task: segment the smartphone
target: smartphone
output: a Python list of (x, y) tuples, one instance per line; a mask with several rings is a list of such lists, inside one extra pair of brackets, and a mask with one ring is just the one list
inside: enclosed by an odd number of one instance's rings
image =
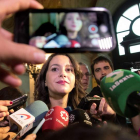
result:
[(116, 44), (116, 38), (114, 33), (114, 29), (112, 19), (112, 17), (110, 13), (107, 9), (99, 7), (95, 7), (91, 8), (87, 8), (69, 9), (44, 9), (42, 10), (32, 9), (16, 13), (15, 17), (14, 38), (15, 42), (29, 44), (33, 46), (41, 49), (48, 53), (66, 53), (89, 52), (107, 52), (111, 51), (115, 48)]
[(78, 106), (78, 108), (80, 108), (86, 110), (90, 110), (91, 105), (94, 103), (96, 103), (96, 110), (98, 110), (100, 103), (100, 102), (102, 98), (100, 97), (86, 97), (82, 99)]
[(26, 94), (22, 95), (22, 96), (17, 98), (11, 101), (14, 103), (10, 106), (8, 106), (8, 110), (12, 109), (16, 110), (20, 109), (17, 107), (23, 106), (21, 105), (25, 105), (24, 104), (27, 100), (28, 96), (29, 95)]

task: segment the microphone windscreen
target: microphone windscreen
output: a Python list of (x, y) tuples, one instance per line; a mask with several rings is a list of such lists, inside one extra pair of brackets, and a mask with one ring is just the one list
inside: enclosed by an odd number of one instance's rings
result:
[(69, 116), (67, 111), (61, 107), (60, 106), (56, 106), (54, 107), (48, 111), (45, 117), (45, 121), (42, 127), (42, 131), (49, 130), (57, 130), (63, 128), (67, 126), (69, 121)]
[(68, 106), (66, 107), (68, 108), (64, 108), (68, 113), (73, 110), (72, 109), (70, 106)]
[(69, 124), (86, 123), (84, 124), (92, 125), (92, 124), (91, 120), (89, 116), (86, 112), (85, 110), (81, 109), (76, 109), (70, 112), (69, 113)]
[(60, 36), (59, 34), (56, 38), (55, 36), (55, 40), (54, 38), (55, 42), (57, 42), (58, 45), (59, 43), (60, 47), (65, 47), (70, 46), (70, 42), (68, 38), (66, 38), (68, 37), (62, 34)]
[(122, 116), (130, 118), (135, 116), (139, 113), (133, 106), (129, 106), (127, 103), (128, 98), (131, 93), (136, 91), (140, 91), (140, 76), (128, 70), (127, 70), (119, 69), (121, 70), (116, 70), (109, 74), (101, 80), (101, 85), (100, 83), (101, 90), (103, 94), (103, 95), (108, 103), (112, 108), (115, 112)]
[(49, 110), (47, 106), (43, 101), (38, 100), (36, 101), (35, 101), (24, 109), (27, 111), (35, 117), (35, 122), (33, 123), (33, 127), (37, 126), (39, 122), (43, 119), (47, 112)]
[(24, 109), (22, 108), (10, 115), (9, 119), (10, 121), (10, 132), (19, 132), (21, 129), (20, 135), (23, 135), (32, 128), (37, 126), (42, 119), (43, 119), (46, 114), (48, 110), (48, 108), (46, 104), (44, 102), (40, 101), (36, 101), (32, 103)]

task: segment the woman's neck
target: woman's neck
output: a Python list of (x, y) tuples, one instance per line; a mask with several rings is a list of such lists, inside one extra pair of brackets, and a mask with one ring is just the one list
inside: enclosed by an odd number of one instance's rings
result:
[(67, 106), (68, 98), (68, 94), (66, 95), (61, 98), (57, 98), (49, 97), (51, 105), (51, 109), (52, 108), (56, 106), (59, 106), (63, 108), (66, 108)]
[(68, 32), (67, 34), (68, 38), (73, 39), (75, 39), (77, 36), (77, 32)]

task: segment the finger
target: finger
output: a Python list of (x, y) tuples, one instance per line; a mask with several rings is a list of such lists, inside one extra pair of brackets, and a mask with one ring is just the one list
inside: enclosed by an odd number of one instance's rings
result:
[(4, 82), (4, 83), (14, 87), (17, 87), (21, 85), (22, 83), (22, 81), (15, 75), (1, 68), (0, 69), (0, 73), (2, 73), (2, 75), (0, 75), (0, 81)]
[(97, 114), (96, 108), (96, 104), (94, 103), (93, 103), (90, 108), (90, 114), (95, 115), (93, 114)]
[(102, 114), (103, 112), (104, 107), (105, 103), (105, 99), (103, 97), (100, 102), (99, 108), (98, 111), (99, 114)]
[(24, 140), (35, 140), (36, 136), (35, 134), (31, 134), (27, 136)]
[(24, 73), (25, 73), (25, 65), (23, 64), (13, 64), (15, 65), (11, 65), (12, 71), (14, 73), (20, 75)]
[(13, 34), (2, 28), (0, 28), (0, 32), (3, 36), (4, 37), (9, 40), (13, 40)]
[(0, 39), (4, 40), (3, 41), (1, 45), (0, 44), (0, 49), (4, 50), (0, 52), (0, 54), (1, 62), (5, 62), (7, 65), (11, 65), (25, 63), (34, 63), (32, 64), (39, 63), (37, 64), (42, 63), (46, 62), (45, 61), (45, 52), (34, 47), (28, 45), (16, 43), (10, 41), (6, 39), (1, 36), (0, 35)]
[(14, 109), (10, 109), (9, 111), (10, 113), (14, 113)]
[(6, 127), (1, 127), (0, 129), (0, 133), (5, 134), (3, 133), (7, 133), (10, 129), (10, 127), (8, 126)]
[[(13, 104), (13, 102), (8, 100), (0, 100), (0, 105), (4, 106), (9, 106)], [(8, 107), (6, 107), (6, 108), (7, 108)]]
[(20, 10), (24, 10), (29, 8), (42, 9), (43, 9), (43, 6), (41, 4), (34, 0), (12, 0), (7, 2), (7, 0), (4, 0), (0, 1), (0, 10), (1, 8), (0, 14), (7, 14), (5, 15), (10, 14), (16, 12)]
[(0, 117), (0, 121), (3, 121), (4, 119), (4, 117)]
[(16, 135), (16, 133), (10, 132), (6, 133), (11, 136), (10, 137), (11, 139), (15, 137)]
[(8, 116), (9, 114), (9, 112), (7, 111), (3, 112), (1, 112), (0, 115), (0, 120), (3, 120), (5, 116)]
[(99, 97), (101, 96), (95, 95), (92, 97)]
[(0, 140), (11, 140), (9, 135), (7, 134), (1, 134), (0, 136)]

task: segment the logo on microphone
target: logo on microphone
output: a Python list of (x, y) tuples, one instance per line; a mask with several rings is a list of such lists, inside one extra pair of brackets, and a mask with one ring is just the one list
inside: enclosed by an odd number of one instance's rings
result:
[(109, 89), (112, 91), (116, 88), (121, 84), (128, 80), (129, 79), (134, 77), (134, 75), (130, 74), (126, 75), (125, 73), (124, 75), (124, 71), (117, 71), (113, 72), (106, 76), (105, 83), (113, 83)]
[(47, 112), (46, 117), (52, 114), (54, 110), (53, 108), (51, 109)]
[(107, 75), (105, 81), (105, 83), (112, 83), (124, 75), (124, 72), (122, 71), (115, 71), (117, 72), (113, 72)]
[(61, 117), (64, 121), (68, 121), (68, 115), (65, 111), (61, 111), (60, 114)]
[(30, 115), (24, 114), (18, 114), (16, 115), (21, 115), (20, 118), (23, 118), (25, 120), (30, 119), (32, 117)]
[(71, 114), (69, 117), (69, 120), (71, 124), (75, 119), (75, 115)]
[(85, 112), (84, 114), (87, 120), (90, 120), (89, 115)]

